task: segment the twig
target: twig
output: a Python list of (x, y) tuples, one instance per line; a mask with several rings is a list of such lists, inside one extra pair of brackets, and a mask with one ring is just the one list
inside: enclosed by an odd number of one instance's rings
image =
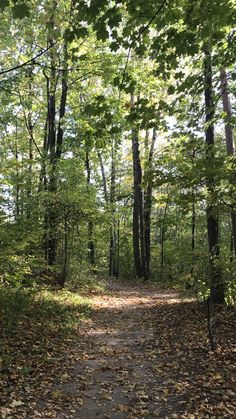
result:
[(119, 93), (118, 97), (117, 108), (118, 108), (121, 96), (121, 92), (126, 73), (127, 70), (130, 57), (132, 48), (134, 44), (149, 27), (151, 24), (156, 18), (160, 12), (167, 2), (167, 0), (164, 0), (161, 4), (156, 12), (146, 25), (140, 31), (130, 44), (129, 47), (127, 56), (125, 66), (123, 71), (122, 80), (119, 87)]
[(8, 73), (21, 68), (33, 62), (38, 58), (47, 52), (48, 50), (56, 45), (56, 41), (55, 43), (49, 46), (44, 50), (39, 53), (38, 54), (27, 61), (23, 62), (23, 63), (11, 68), (6, 70), (0, 71), (0, 75)]

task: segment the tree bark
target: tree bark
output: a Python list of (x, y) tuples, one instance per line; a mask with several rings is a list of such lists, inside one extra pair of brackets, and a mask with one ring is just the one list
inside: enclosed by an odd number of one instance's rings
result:
[(108, 203), (108, 199), (107, 184), (106, 176), (103, 161), (102, 156), (100, 151), (98, 151), (98, 155), (101, 171), (102, 177), (102, 181), (104, 196), (105, 202)]
[(191, 270), (193, 273), (193, 270), (195, 262), (195, 242), (196, 236), (195, 238), (196, 232), (196, 210), (194, 198), (194, 190), (192, 194), (193, 196), (192, 208), (191, 223), (191, 242), (192, 260), (192, 266)]
[[(223, 69), (221, 69), (221, 81), (222, 95), (223, 109), (226, 114), (225, 125), (226, 150), (228, 156), (233, 156), (235, 151), (234, 150), (234, 143), (233, 130), (231, 122), (232, 115), (232, 111), (230, 98), (228, 90), (228, 84), (226, 71)], [(231, 211), (232, 236), (233, 240), (234, 252), (236, 258), (236, 215), (235, 211)], [(235, 185), (236, 183), (236, 175), (235, 173), (234, 179)]]
[[(47, 92), (48, 102), (47, 119), (45, 124), (45, 128), (47, 131), (47, 135), (44, 142), (43, 162), (41, 175), (46, 179), (46, 170), (45, 160), (48, 156), (49, 165), (48, 174), (48, 181), (46, 180), (45, 184), (49, 193), (49, 201), (47, 205), (45, 217), (45, 227), (46, 231), (45, 250), (47, 261), (50, 266), (55, 264), (57, 251), (58, 210), (55, 198), (58, 190), (57, 179), (57, 171), (58, 163), (61, 158), (64, 132), (63, 125), (63, 119), (65, 115), (68, 89), (67, 76), (67, 61), (68, 57), (67, 48), (67, 41), (65, 41), (63, 49), (63, 68), (61, 82), (61, 92), (59, 110), (58, 109), (59, 119), (57, 126), (56, 119), (56, 93), (59, 76), (56, 72), (56, 53), (53, 45), (55, 44), (54, 33), (55, 28), (54, 17), (54, 13), (52, 13), (48, 27), (48, 44), (50, 48), (49, 52), (50, 60), (50, 75), (49, 77), (45, 74), (47, 82)], [(53, 3), (56, 9), (56, 2)]]
[[(143, 215), (143, 193), (141, 188), (142, 176), (142, 172), (140, 159), (139, 146), (138, 131), (136, 127), (133, 127), (131, 132), (132, 142), (133, 169), (134, 186), (133, 187), (134, 194), (133, 209), (133, 240), (134, 262), (136, 276), (140, 278), (143, 277), (146, 279), (148, 278), (147, 271), (146, 253), (145, 246), (144, 216)], [(134, 109), (135, 104), (134, 101), (134, 94), (131, 94), (131, 113)]]
[[(110, 190), (110, 198), (111, 220), (110, 234), (109, 251), (109, 276), (114, 276), (118, 278), (119, 274), (119, 222), (120, 221), (116, 222), (115, 215), (115, 208), (114, 208), (116, 192), (116, 150), (114, 146), (114, 140), (113, 140), (111, 156), (111, 167)], [(104, 168), (102, 156), (100, 151), (98, 151), (98, 156), (100, 164), (102, 179), (104, 198), (107, 205), (109, 202), (106, 176)]]
[(47, 138), (49, 154), (49, 180), (48, 184), (49, 200), (47, 211), (47, 220), (48, 224), (47, 229), (47, 248), (48, 264), (51, 266), (55, 264), (56, 258), (57, 236), (57, 217), (55, 205), (55, 196), (57, 189), (56, 166), (56, 83), (57, 85), (55, 66), (55, 52), (52, 46), (55, 42), (53, 37), (54, 29), (54, 15), (52, 15), (49, 24), (49, 46), (51, 46), (50, 51), (50, 60), (51, 72), (49, 80), (48, 99), (48, 138)]
[(19, 161), (18, 142), (18, 121), (16, 116), (16, 128), (15, 145), (15, 149), (14, 151), (16, 163), (16, 194), (15, 198), (16, 208), (16, 219), (19, 217), (20, 213), (20, 193), (19, 174)]
[(57, 160), (60, 160), (62, 152), (63, 137), (64, 133), (63, 124), (63, 119), (65, 115), (67, 99), (68, 90), (67, 73), (68, 66), (67, 62), (68, 58), (68, 46), (66, 41), (65, 41), (63, 49), (64, 55), (64, 59), (62, 75), (61, 88), (60, 108), (59, 109), (59, 120), (57, 132), (56, 156)]
[(165, 207), (164, 211), (164, 215), (162, 221), (161, 229), (160, 234), (160, 242), (161, 246), (160, 259), (161, 264), (160, 269), (160, 276), (161, 280), (163, 278), (164, 262), (164, 246), (165, 242), (166, 226), (166, 220), (169, 203), (169, 193), (167, 189), (167, 198)]
[[(19, 93), (20, 102), (22, 107), (24, 117), (25, 125), (29, 135), (28, 146), (29, 144), (29, 156), (28, 154), (29, 162), (28, 167), (27, 190), (27, 196), (28, 200), (31, 197), (32, 193), (32, 177), (33, 155), (33, 151), (34, 135), (33, 131), (32, 112), (32, 86), (33, 70), (31, 66), (28, 71), (29, 71), (29, 76), (28, 74), (29, 79), (28, 90), (28, 98), (30, 102), (28, 107), (25, 106), (20, 90)], [(29, 205), (29, 200), (27, 203), (26, 211), (26, 215), (29, 220), (31, 216), (31, 211)]]
[[(88, 222), (88, 254), (90, 263), (92, 270), (94, 269), (95, 261), (95, 245), (93, 240), (94, 234), (94, 228), (93, 223), (90, 219)], [(87, 148), (86, 153), (85, 163), (87, 175), (87, 183), (88, 187), (90, 187), (91, 181), (91, 169), (90, 165), (89, 152)]]
[(58, 280), (58, 284), (62, 287), (64, 287), (68, 274), (69, 251), (68, 247), (69, 229), (68, 216), (67, 209), (65, 206), (64, 211), (64, 246), (63, 259), (63, 263), (61, 272), (60, 276)]
[(207, 230), (208, 236), (209, 258), (210, 284), (211, 299), (213, 303), (224, 303), (224, 288), (221, 279), (221, 271), (219, 265), (219, 256), (220, 252), (219, 241), (219, 221), (218, 208), (214, 201), (214, 188), (215, 178), (213, 170), (215, 163), (215, 153), (214, 146), (215, 148), (214, 129), (214, 108), (213, 95), (212, 72), (211, 54), (207, 49), (204, 53), (204, 86), (205, 108), (206, 128), (205, 133), (206, 155), (206, 181), (208, 193), (208, 199), (206, 212), (207, 218)]
[[(147, 277), (150, 277), (150, 270), (151, 250), (151, 245), (150, 241), (151, 239), (151, 222), (152, 200), (152, 185), (150, 181), (148, 179), (148, 185), (144, 193), (144, 212), (145, 234), (145, 241), (146, 261)], [(153, 132), (153, 134), (149, 153), (147, 156), (147, 151), (145, 153), (148, 158), (148, 170), (152, 170), (152, 163), (156, 138), (156, 130), (154, 127)], [(148, 135), (146, 134), (145, 142), (147, 142), (147, 144), (145, 144), (145, 150), (147, 150), (148, 150)]]
[(113, 141), (112, 147), (111, 166), (111, 176), (110, 197), (111, 219), (110, 243), (109, 260), (109, 276), (113, 276), (118, 277), (118, 246), (119, 248), (118, 241), (118, 236), (116, 215), (115, 206), (114, 208), (116, 197), (116, 150), (114, 140)]

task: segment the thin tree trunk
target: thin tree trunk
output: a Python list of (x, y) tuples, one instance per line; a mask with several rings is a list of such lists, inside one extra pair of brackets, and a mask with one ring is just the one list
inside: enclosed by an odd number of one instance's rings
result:
[(161, 227), (161, 232), (160, 236), (161, 244), (161, 250), (160, 259), (161, 263), (160, 270), (160, 276), (161, 280), (163, 278), (164, 264), (164, 246), (166, 230), (166, 220), (168, 208), (169, 202), (169, 193), (168, 193), (167, 197), (166, 206), (165, 204), (164, 214)]
[[(132, 132), (132, 145), (133, 167), (134, 189), (134, 196), (133, 219), (133, 238), (134, 260), (135, 269), (137, 277), (143, 277), (148, 280), (147, 263), (146, 257), (145, 238), (144, 210), (143, 197), (143, 193), (141, 188), (142, 176), (142, 171), (140, 159), (139, 144), (138, 131), (136, 127), (133, 127)], [(131, 94), (131, 113), (133, 110), (135, 105), (134, 100), (134, 94)]]
[[(28, 77), (29, 79), (28, 90), (28, 94), (29, 106), (26, 106), (23, 99), (21, 94), (20, 91), (18, 93), (23, 112), (25, 124), (25, 126), (28, 132), (29, 136), (28, 144), (29, 146), (29, 152), (28, 156), (29, 162), (28, 168), (27, 191), (27, 195), (28, 199), (31, 196), (32, 192), (32, 177), (33, 155), (33, 150), (34, 136), (33, 132), (32, 111), (32, 83), (33, 71), (32, 67), (30, 68), (29, 69), (29, 73)], [(30, 218), (30, 214), (31, 214), (30, 208), (27, 207), (27, 218)], [(39, 148), (38, 150), (41, 155)]]
[(221, 72), (221, 79), (222, 95), (223, 109), (226, 114), (225, 125), (225, 129), (226, 145), (227, 155), (230, 155), (229, 156), (234, 154), (234, 144), (233, 131), (231, 122), (232, 116), (232, 111), (230, 99), (228, 90), (228, 86), (227, 75), (224, 69), (222, 69)]
[(98, 156), (101, 170), (102, 178), (103, 191), (104, 193), (105, 202), (108, 203), (108, 199), (107, 184), (106, 176), (103, 162), (102, 156), (100, 151), (98, 151)]
[(64, 287), (67, 278), (68, 272), (68, 263), (69, 259), (68, 242), (69, 230), (68, 221), (68, 217), (67, 210), (68, 209), (64, 208), (64, 243), (63, 260), (63, 264), (61, 274), (57, 283), (63, 287)]
[(120, 220), (118, 220), (117, 223), (117, 238), (116, 255), (116, 277), (118, 280), (119, 276), (119, 267), (120, 251)]
[[(20, 93), (19, 93), (21, 104), (23, 108), (25, 123), (29, 136), (29, 161), (28, 170), (27, 191), (27, 196), (29, 199), (32, 193), (32, 176), (33, 154), (33, 133), (32, 112), (32, 101), (31, 103), (32, 97), (32, 68), (30, 68), (29, 71), (29, 80), (28, 91), (28, 95), (30, 102), (27, 114), (26, 113), (23, 101), (22, 100)], [(29, 208), (27, 211), (27, 218), (30, 218), (30, 214), (31, 212)]]
[[(48, 131), (47, 139), (44, 144), (45, 148), (43, 157), (49, 153), (49, 172), (48, 176), (47, 189), (49, 193), (49, 201), (46, 212), (47, 212), (45, 218), (47, 231), (46, 232), (46, 248), (47, 260), (49, 265), (54, 265), (56, 261), (57, 246), (58, 214), (58, 210), (55, 203), (55, 196), (57, 193), (58, 188), (57, 181), (57, 166), (61, 158), (64, 132), (63, 125), (63, 119), (65, 115), (68, 89), (67, 78), (67, 61), (68, 57), (67, 48), (67, 42), (65, 41), (63, 52), (63, 67), (61, 83), (61, 93), (59, 111), (59, 119), (57, 129), (56, 126), (56, 92), (59, 75), (56, 74), (56, 53), (53, 47), (55, 42), (54, 37), (54, 31), (55, 27), (54, 20), (54, 15), (52, 14), (49, 24), (49, 31), (48, 42), (50, 47), (50, 75), (47, 79), (48, 105), (48, 109), (46, 127)], [(43, 171), (45, 171), (45, 166), (43, 161)], [(56, 2), (54, 2), (54, 6), (56, 7)]]
[(111, 159), (112, 157), (111, 166), (111, 175), (110, 198), (111, 216), (111, 220), (112, 226), (111, 224), (110, 241), (110, 248), (109, 255), (110, 253), (109, 264), (109, 276), (113, 276), (117, 277), (117, 227), (116, 225), (117, 223), (115, 215), (115, 209), (114, 204), (115, 206), (116, 188), (116, 150), (115, 145), (113, 139), (112, 150), (112, 154)]
[[(148, 181), (148, 185), (145, 191), (144, 196), (144, 211), (145, 233), (145, 243), (146, 259), (147, 273), (147, 277), (150, 277), (150, 271), (151, 249), (151, 245), (150, 241), (151, 235), (151, 222), (152, 200), (152, 185), (150, 181)], [(156, 130), (154, 127), (151, 145), (149, 152), (149, 155), (147, 156), (147, 151), (145, 153), (147, 157), (148, 157), (148, 170), (152, 170), (152, 163), (156, 138)], [(145, 151), (148, 147), (148, 144), (145, 144)], [(144, 139), (148, 142), (148, 137), (146, 133), (146, 139)]]
[[(49, 120), (48, 107), (47, 109), (47, 113), (45, 122), (44, 127), (44, 133), (43, 150), (41, 156), (41, 166), (38, 191), (40, 191), (39, 192), (43, 190), (46, 191), (47, 189), (47, 173), (46, 166), (48, 154), (48, 118)], [(44, 74), (46, 79), (47, 89), (47, 97), (49, 94), (49, 79), (45, 73)]]
[(194, 268), (195, 262), (195, 248), (196, 242), (195, 244), (196, 236), (196, 210), (195, 199), (195, 195), (194, 186), (192, 189), (192, 205), (191, 224), (191, 244), (192, 260), (192, 264), (191, 271), (192, 273)]
[[(27, 197), (30, 198), (32, 194), (32, 176), (33, 156), (33, 138), (34, 134), (33, 133), (32, 112), (32, 104), (30, 104), (30, 106), (27, 119), (27, 125), (29, 136), (29, 157), (28, 176)], [(30, 69), (29, 84), (29, 97), (31, 101), (32, 93), (32, 68)], [(29, 206), (30, 202), (28, 202), (27, 209), (27, 218), (30, 219), (31, 215), (31, 210)]]
[(62, 148), (64, 132), (63, 125), (63, 119), (65, 116), (67, 99), (68, 89), (67, 73), (68, 66), (67, 62), (68, 58), (68, 46), (66, 41), (65, 41), (63, 49), (64, 56), (63, 59), (63, 69), (62, 73), (61, 90), (60, 106), (59, 111), (59, 120), (57, 132), (56, 156), (57, 160), (60, 160), (62, 152)]
[(49, 193), (48, 214), (47, 218), (48, 222), (48, 233), (47, 237), (48, 257), (48, 264), (51, 266), (55, 264), (56, 258), (57, 236), (57, 217), (55, 205), (55, 199), (53, 195), (55, 195), (57, 190), (56, 165), (56, 85), (55, 56), (55, 52), (52, 46), (54, 43), (53, 35), (54, 29), (54, 17), (52, 14), (49, 24), (49, 46), (51, 46), (50, 53), (50, 58), (51, 72), (49, 80), (48, 105), (48, 137), (49, 159), (49, 178), (48, 189)]
[(214, 134), (214, 108), (213, 95), (212, 72), (211, 53), (208, 51), (204, 51), (204, 90), (205, 102), (206, 124), (205, 138), (206, 142), (206, 168), (208, 173), (206, 181), (207, 183), (208, 194), (207, 211), (206, 209), (207, 219), (208, 245), (209, 249), (209, 258), (211, 298), (213, 303), (224, 303), (224, 290), (221, 279), (221, 273), (219, 265), (219, 256), (220, 252), (219, 241), (219, 218), (217, 205), (214, 202), (214, 185), (215, 179), (211, 169), (214, 168), (215, 162), (215, 153), (214, 149), (215, 145)]
[(18, 142), (18, 121), (16, 117), (16, 129), (15, 146), (15, 150), (16, 168), (16, 217), (18, 218), (20, 214), (20, 193), (19, 174), (19, 161)]
[[(110, 235), (109, 250), (109, 276), (114, 276), (118, 277), (119, 273), (119, 233), (116, 229), (115, 210), (114, 206), (115, 202), (116, 188), (116, 150), (114, 147), (114, 139), (112, 146), (111, 165), (111, 174), (110, 197), (111, 219)], [(103, 161), (102, 156), (100, 151), (98, 151), (98, 156), (100, 164), (101, 171), (104, 196), (106, 204), (108, 204), (108, 198), (107, 181)]]
[[(94, 228), (93, 223), (90, 219), (88, 222), (88, 254), (92, 270), (94, 269), (95, 261), (95, 247), (93, 239), (94, 235)], [(85, 161), (87, 176), (87, 183), (88, 187), (90, 187), (91, 181), (91, 172), (89, 155), (89, 151), (87, 149), (86, 151), (86, 156)]]
[[(234, 155), (234, 144), (233, 131), (231, 122), (232, 116), (232, 111), (230, 99), (228, 90), (228, 86), (227, 75), (224, 69), (222, 69), (221, 72), (221, 81), (222, 93), (223, 109), (226, 114), (225, 125), (225, 129), (226, 147), (227, 155), (230, 156)], [(233, 238), (234, 252), (236, 258), (236, 215), (235, 211), (231, 211), (232, 236)], [(236, 174), (235, 175), (235, 181), (236, 184)]]
[[(133, 170), (134, 186), (133, 193), (134, 191), (133, 206), (133, 241), (134, 263), (136, 276), (140, 278), (143, 276), (143, 270), (141, 254), (140, 245), (140, 203), (141, 205), (140, 199), (142, 192), (140, 187), (142, 178), (140, 159), (139, 153), (138, 130), (133, 126), (131, 136), (132, 134), (132, 144), (133, 166)], [(131, 113), (134, 108), (135, 103), (134, 102), (134, 96), (135, 95), (131, 94)]]

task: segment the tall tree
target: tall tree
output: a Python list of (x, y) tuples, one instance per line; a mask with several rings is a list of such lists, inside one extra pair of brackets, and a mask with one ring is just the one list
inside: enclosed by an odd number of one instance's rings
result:
[(119, 270), (118, 251), (118, 237), (117, 224), (115, 207), (116, 197), (116, 154), (117, 156), (116, 144), (114, 138), (112, 142), (111, 163), (111, 167), (110, 190), (110, 196), (111, 218), (111, 231), (110, 235), (109, 268), (109, 275), (112, 276), (118, 277)]
[[(221, 83), (222, 95), (223, 109), (225, 113), (225, 132), (226, 146), (227, 156), (233, 156), (235, 151), (234, 150), (234, 141), (232, 124), (231, 119), (232, 121), (232, 110), (230, 98), (229, 94), (229, 90), (227, 76), (225, 69), (221, 69)], [(232, 234), (233, 239), (235, 258), (236, 256), (236, 215), (235, 210), (231, 211)], [(236, 174), (234, 174), (234, 184), (236, 184)]]
[[(94, 234), (94, 225), (92, 220), (89, 220), (88, 223), (88, 251), (90, 263), (92, 270), (94, 270), (95, 260), (95, 253)], [(90, 187), (91, 183), (91, 171), (90, 162), (89, 151), (87, 147), (86, 150), (85, 163), (87, 175), (87, 182), (88, 188)]]
[[(47, 81), (47, 98), (48, 106), (46, 127), (47, 129), (47, 133), (45, 145), (44, 155), (48, 153), (49, 163), (47, 189), (50, 195), (48, 204), (46, 210), (45, 220), (46, 234), (46, 241), (45, 245), (48, 264), (50, 265), (54, 265), (56, 261), (57, 243), (57, 230), (58, 226), (57, 217), (58, 216), (55, 201), (55, 199), (58, 187), (57, 174), (58, 164), (61, 158), (62, 153), (63, 137), (64, 132), (63, 125), (63, 120), (65, 114), (68, 90), (67, 76), (68, 44), (66, 37), (64, 37), (63, 50), (62, 71), (58, 72), (57, 67), (58, 59), (57, 61), (56, 42), (56, 30), (55, 21), (56, 1), (52, 2), (51, 16), (48, 23), (48, 44), (50, 60), (50, 74), (49, 76), (44, 73)], [(58, 79), (61, 73), (61, 83), (60, 102), (57, 110), (57, 96)], [(57, 111), (59, 115), (58, 125), (57, 123)]]
[[(134, 261), (136, 276), (141, 277), (148, 278), (147, 263), (146, 259), (145, 238), (144, 216), (143, 209), (143, 194), (141, 186), (142, 178), (142, 171), (140, 159), (138, 129), (134, 126), (131, 133), (132, 141), (133, 170), (133, 179), (134, 183), (133, 190), (134, 195), (133, 202), (133, 241)], [(131, 112), (133, 112), (135, 107), (135, 99), (134, 94), (131, 94)]]
[(209, 258), (210, 275), (211, 285), (211, 298), (214, 303), (224, 303), (224, 288), (222, 283), (220, 266), (219, 265), (219, 255), (220, 251), (219, 242), (219, 222), (218, 207), (215, 203), (215, 177), (214, 173), (215, 167), (215, 151), (214, 128), (214, 108), (215, 110), (213, 95), (212, 70), (212, 61), (210, 49), (205, 47), (204, 54), (204, 86), (205, 104), (206, 126), (205, 136), (206, 142), (206, 178), (208, 194), (207, 199), (207, 228), (208, 236)]
[[(150, 178), (150, 174), (147, 173), (148, 179), (147, 185), (146, 189), (144, 193), (144, 214), (145, 236), (145, 241), (146, 261), (147, 277), (151, 276), (150, 275), (151, 248), (151, 222), (152, 200), (152, 181)], [(154, 128), (150, 147), (149, 151), (145, 153), (148, 159), (147, 163), (148, 171), (152, 171), (153, 165), (153, 160), (154, 148), (156, 140), (156, 128)], [(148, 145), (149, 144), (145, 144), (145, 148), (148, 149)], [(148, 143), (148, 137), (145, 138)]]

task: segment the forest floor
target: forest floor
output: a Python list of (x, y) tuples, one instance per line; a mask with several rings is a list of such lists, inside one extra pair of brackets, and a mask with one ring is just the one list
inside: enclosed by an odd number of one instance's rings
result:
[(184, 299), (176, 292), (137, 284), (109, 283), (106, 291), (90, 293), (92, 308), (89, 315), (78, 321), (76, 326), (72, 326), (63, 338), (51, 329), (49, 337), (44, 324), (37, 335), (25, 331), (23, 338), (19, 334), (17, 342), (13, 335), (9, 343), (13, 349), (11, 361), (3, 371), (1, 380), (2, 392), (1, 396), (2, 406), (0, 410), (2, 418), (77, 418), (81, 419), (106, 418), (130, 419), (147, 418), (236, 418), (236, 392), (234, 331), (233, 322), (234, 310), (218, 307), (213, 330), (218, 349), (213, 353), (209, 347), (206, 314), (202, 305), (190, 299)]

